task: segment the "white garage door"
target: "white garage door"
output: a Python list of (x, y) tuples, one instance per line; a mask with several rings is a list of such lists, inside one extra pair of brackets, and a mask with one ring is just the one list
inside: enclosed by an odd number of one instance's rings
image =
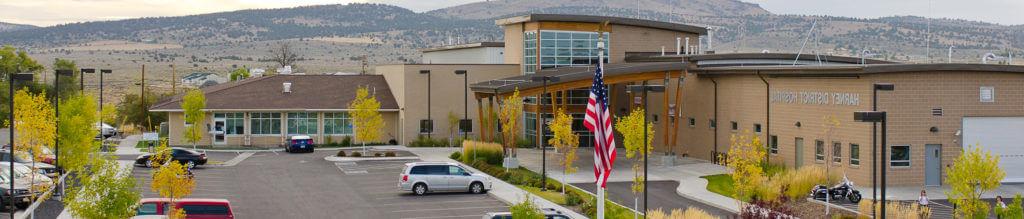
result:
[(1003, 182), (1024, 182), (1024, 168), (1019, 168), (1024, 166), (1024, 131), (1024, 117), (965, 117), (963, 120), (963, 146), (980, 145), (983, 150), (987, 150), (994, 156), (998, 156), (1000, 160), (1000, 166), (1006, 173), (1006, 177)]

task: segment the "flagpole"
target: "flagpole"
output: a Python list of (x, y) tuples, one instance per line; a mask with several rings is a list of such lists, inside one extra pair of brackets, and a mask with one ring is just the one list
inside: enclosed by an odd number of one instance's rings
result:
[[(605, 192), (604, 183), (602, 179), (606, 179), (601, 175), (601, 179), (597, 180), (597, 184), (595, 188), (597, 188), (597, 210), (596, 219), (604, 219), (605, 205), (605, 201), (604, 194)], [(599, 61), (597, 66), (602, 73), (601, 77), (603, 77), (604, 48), (605, 48), (603, 36), (603, 27), (598, 32), (598, 41), (597, 45), (599, 52)], [(599, 115), (605, 113), (598, 111)], [(601, 145), (600, 147), (606, 147)], [(608, 170), (605, 171), (610, 171), (609, 167)], [(606, 103), (600, 103), (603, 104), (608, 104)]]

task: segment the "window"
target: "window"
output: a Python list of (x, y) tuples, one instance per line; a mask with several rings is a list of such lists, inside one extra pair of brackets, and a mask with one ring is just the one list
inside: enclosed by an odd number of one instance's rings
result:
[[(566, 66), (583, 66), (596, 65), (598, 61), (598, 51), (597, 47), (598, 37), (598, 32), (566, 31), (541, 30), (539, 33), (535, 31), (524, 32), (523, 43), (523, 74), (531, 74), (535, 73), (538, 65), (542, 69), (552, 68)], [(606, 32), (604, 40), (607, 47), (609, 36)], [(606, 55), (610, 51), (606, 46)], [(605, 63), (608, 63), (608, 59), (605, 59)], [(540, 38), (538, 46), (538, 37)]]
[(761, 133), (761, 124), (754, 124), (753, 128), (755, 133)]
[(410, 170), (410, 174), (417, 175), (424, 175), (428, 173), (428, 169), (427, 166), (415, 166)]
[(182, 209), (190, 215), (227, 215), (229, 211), (227, 206), (221, 205), (182, 205)]
[(351, 118), (347, 112), (339, 112), (337, 113), (324, 113), (324, 134), (330, 134), (339, 135), (337, 134), (348, 135), (353, 134), (352, 122)]
[(449, 171), (448, 167), (443, 165), (429, 165), (431, 166), (427, 166), (427, 171), (428, 175), (448, 175)]
[(717, 125), (716, 120), (712, 119), (709, 119), (709, 128), (711, 129), (715, 129)]
[(890, 166), (895, 167), (909, 167), (911, 163), (910, 162), (910, 145), (903, 145), (901, 146), (891, 146), (890, 159)]
[(287, 123), (288, 129), (288, 134), (302, 134), (306, 135), (311, 134), (317, 134), (317, 114), (308, 112), (295, 112), (291, 113), (288, 113), (288, 119)]
[(155, 215), (158, 213), (157, 210), (157, 204), (155, 203), (146, 203), (141, 205), (140, 205), (137, 211), (137, 215)]
[(842, 160), (841, 158), (842, 156), (842, 147), (841, 149), (842, 144), (839, 142), (833, 142), (832, 155), (832, 162), (841, 164)]
[(770, 137), (770, 143), (769, 141), (770, 147), (770, 153), (773, 154), (778, 154), (778, 136), (773, 135), (771, 136)]
[(688, 118), (688, 123), (689, 127), (695, 127), (695, 118), (691, 117)]
[(533, 113), (524, 113), (524, 138), (530, 140), (531, 144), (535, 141), (537, 134), (537, 114)]
[(449, 170), (448, 174), (451, 175), (459, 176), (464, 175), (465, 172), (466, 174), (466, 171), (461, 168), (457, 166), (449, 166)]
[(245, 134), (244, 123), (244, 113), (215, 113), (214, 116), (216, 118), (225, 118), (225, 134), (230, 135), (241, 135)]
[(859, 145), (857, 144), (852, 144), (851, 142), (850, 147), (850, 165), (858, 165), (860, 164), (859, 157)]
[(825, 154), (824, 141), (820, 140), (816, 140), (815, 143), (815, 160), (818, 161), (824, 161)]
[(252, 134), (263, 135), (277, 135), (281, 134), (281, 113), (257, 113), (253, 112), (255, 113), (250, 113), (250, 125)]
[(732, 121), (731, 124), (731, 130), (735, 131), (738, 130), (738, 123), (734, 121)]

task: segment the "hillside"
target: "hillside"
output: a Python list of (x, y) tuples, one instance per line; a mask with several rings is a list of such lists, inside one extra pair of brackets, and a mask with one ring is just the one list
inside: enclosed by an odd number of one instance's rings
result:
[(431, 11), (426, 13), (441, 17), (465, 19), (489, 19), (514, 14), (522, 14), (528, 12), (536, 12), (552, 8), (582, 8), (615, 9), (624, 9), (632, 14), (624, 15), (628, 17), (635, 17), (638, 3), (643, 10), (650, 12), (682, 14), (693, 16), (729, 16), (760, 15), (769, 14), (769, 12), (754, 4), (731, 0), (642, 0), (638, 2), (634, 1), (609, 0), (495, 0), (473, 3)]
[(10, 23), (0, 22), (0, 32), (4, 32), (11, 31), (28, 29), (37, 28), (36, 26), (31, 25), (27, 25)]

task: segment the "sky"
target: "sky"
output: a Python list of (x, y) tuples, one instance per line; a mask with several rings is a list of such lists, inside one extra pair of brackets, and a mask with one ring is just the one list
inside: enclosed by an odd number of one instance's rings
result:
[[(45, 26), (76, 22), (163, 16), (177, 16), (259, 8), (276, 8), (326, 4), (345, 4), (358, 2), (383, 3), (395, 5), (421, 12), (473, 2), (477, 2), (482, 0), (0, 0), (0, 21), (4, 22)], [(783, 14), (828, 15), (848, 17), (871, 18), (898, 15), (912, 15), (939, 18), (955, 18), (1011, 25), (1024, 24), (1024, 16), (1016, 14), (1024, 10), (1024, 0), (744, 0), (740, 1), (755, 3), (774, 13)], [(932, 9), (929, 11), (929, 1)]]

